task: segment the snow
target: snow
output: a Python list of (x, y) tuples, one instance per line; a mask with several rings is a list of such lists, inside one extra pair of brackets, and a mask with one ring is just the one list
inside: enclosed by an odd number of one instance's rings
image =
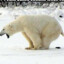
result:
[(35, 50), (37, 51), (33, 50), (27, 50), (29, 51), (25, 50), (10, 50), (0, 51), (5, 53), (0, 53), (0, 64), (5, 64), (3, 63), (10, 64), (43, 64), (41, 63), (46, 64), (62, 64), (60, 63), (64, 64), (64, 59), (63, 61), (64, 57), (64, 50), (63, 49), (61, 50), (52, 49), (48, 50)]
[[(58, 38), (59, 39), (57, 39), (51, 43), (50, 48), (51, 49), (45, 50), (25, 50), (25, 47), (28, 47), (28, 42), (21, 33), (18, 33), (12, 36), (8, 39), (6, 37), (6, 35), (5, 35), (1, 37), (0, 38), (0, 64), (5, 64), (3, 63), (10, 64), (64, 64), (64, 59), (63, 61), (64, 57), (64, 37), (60, 35)], [(62, 27), (62, 28), (64, 32), (64, 21), (63, 23), (64, 19), (64, 9), (60, 9), (58, 6), (57, 8), (52, 5), (50, 5), (50, 7), (42, 9), (43, 8), (38, 8), (34, 6), (35, 7), (30, 7), (30, 6), (25, 8), (19, 7), (11, 8), (5, 7), (7, 8), (0, 8), (0, 30), (7, 24), (12, 21), (20, 15), (29, 14), (47, 14), (52, 16), (56, 18)], [(53, 49), (58, 46), (59, 46), (63, 49)], [(62, 18), (58, 17), (61, 15), (62, 15)]]

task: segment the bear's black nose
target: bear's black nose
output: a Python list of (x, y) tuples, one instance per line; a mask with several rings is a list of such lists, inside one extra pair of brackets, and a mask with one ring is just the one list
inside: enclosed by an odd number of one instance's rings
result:
[(0, 36), (4, 35), (5, 34), (0, 34)]

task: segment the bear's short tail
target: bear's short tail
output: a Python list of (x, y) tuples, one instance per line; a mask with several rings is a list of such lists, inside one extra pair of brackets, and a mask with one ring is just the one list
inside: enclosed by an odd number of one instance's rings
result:
[(61, 31), (61, 35), (64, 36), (64, 33), (62, 32)]

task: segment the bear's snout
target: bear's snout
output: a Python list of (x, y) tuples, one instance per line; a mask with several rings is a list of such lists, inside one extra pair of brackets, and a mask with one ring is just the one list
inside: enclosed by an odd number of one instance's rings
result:
[(6, 34), (7, 38), (9, 38), (9, 36), (3, 29), (0, 33), (0, 36), (2, 36)]
[(5, 35), (2, 33), (0, 33), (0, 36)]
[(5, 33), (0, 33), (0, 36), (2, 36), (6, 34), (7, 38), (11, 37), (7, 34)]
[(5, 34), (3, 30), (0, 32), (0, 36), (3, 36)]

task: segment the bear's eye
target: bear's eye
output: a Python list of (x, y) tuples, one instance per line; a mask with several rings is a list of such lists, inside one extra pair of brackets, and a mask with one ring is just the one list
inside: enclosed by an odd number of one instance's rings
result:
[(3, 31), (5, 30), (4, 28)]

